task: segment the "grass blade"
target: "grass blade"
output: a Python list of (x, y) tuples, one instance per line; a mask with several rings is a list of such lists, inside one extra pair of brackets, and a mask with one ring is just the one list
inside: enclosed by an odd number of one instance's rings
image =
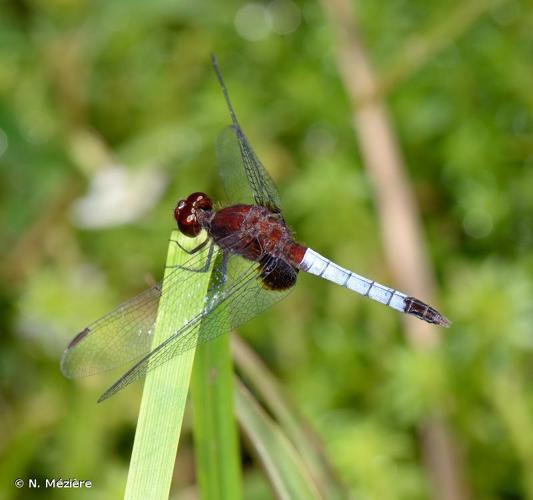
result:
[(311, 474), (322, 496), (329, 499), (336, 499), (345, 498), (347, 494), (344, 486), (339, 481), (320, 441), (308, 424), (291, 405), (279, 383), (263, 362), (245, 342), (236, 335), (231, 337), (233, 355), (238, 369), (243, 378), (258, 396), (268, 412), (276, 419), (282, 431), (295, 447), (302, 460)]
[(196, 354), (191, 387), (193, 414), (196, 466), (198, 480), (202, 498), (211, 500), (238, 499), (242, 497), (240, 469), (240, 452), (234, 411), (233, 388), (233, 371), (229, 335), (223, 335), (198, 347)]
[[(126, 499), (168, 498), (182, 421), (188, 393), (191, 372), (195, 353), (193, 348), (147, 374), (142, 399), (125, 494)], [(163, 292), (159, 308), (154, 335), (153, 344), (157, 345), (171, 334), (188, 318), (203, 307), (204, 297), (209, 284), (210, 272), (198, 273), (198, 279), (190, 290), (189, 301), (176, 304), (175, 295), (179, 293), (178, 287), (167, 287), (163, 281)], [(165, 278), (172, 266), (183, 264), (190, 256), (171, 241), (169, 246)], [(206, 236), (202, 235), (196, 240), (190, 240), (176, 231), (172, 233), (171, 239), (179, 241), (182, 246), (191, 248)], [(201, 251), (206, 252), (207, 247)]]
[(265, 472), (277, 498), (285, 500), (296, 499), (315, 499), (322, 498), (316, 486), (312, 477), (298, 453), (279, 427), (259, 405), (241, 382), (235, 379), (236, 390), (235, 399), (237, 414), (243, 431), (250, 442)]

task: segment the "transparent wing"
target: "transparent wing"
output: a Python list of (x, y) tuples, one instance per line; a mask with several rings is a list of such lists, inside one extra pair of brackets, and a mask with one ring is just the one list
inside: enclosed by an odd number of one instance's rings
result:
[(258, 159), (238, 125), (231, 125), (222, 131), (218, 136), (216, 146), (218, 167), (229, 203), (236, 203), (255, 204), (269, 208), (273, 212), (280, 212), (281, 202), (273, 181)]
[(228, 200), (233, 203), (240, 203), (255, 204), (269, 208), (273, 212), (280, 212), (281, 205), (279, 195), (272, 179), (257, 157), (240, 126), (235, 113), (215, 58), (212, 55), (212, 63), (218, 79), (232, 119), (232, 125), (224, 130), (219, 136), (217, 143), (217, 158), (220, 172)]
[[(72, 378), (78, 378), (113, 369), (140, 358), (150, 350), (152, 341), (152, 335), (158, 307), (162, 292), (162, 284), (157, 284), (117, 307), (85, 328), (72, 340), (63, 354), (61, 362), (61, 369), (65, 376)], [(167, 285), (178, 286), (183, 290), (182, 299), (186, 299), (189, 284), (206, 265), (206, 256), (203, 252), (193, 255), (182, 267), (174, 269), (167, 277)]]
[(250, 184), (243, 168), (239, 144), (234, 133), (233, 126), (229, 126), (222, 131), (217, 137), (216, 146), (217, 164), (227, 200), (230, 205), (235, 204), (244, 204), (251, 205), (256, 204), (253, 191), (250, 188)]
[[(199, 344), (206, 342), (246, 322), (288, 294), (296, 279), (296, 272), (292, 269), (288, 269), (286, 263), (270, 258), (260, 264), (245, 260), (238, 256), (226, 254), (216, 267), (223, 272), (215, 274), (204, 307), (184, 325), (137, 363), (106, 391), (99, 398), (99, 402), (110, 397), (151, 370), (160, 366), (169, 360)], [(282, 272), (287, 280), (287, 288), (280, 290), (273, 290), (266, 288), (263, 280), (271, 273)]]

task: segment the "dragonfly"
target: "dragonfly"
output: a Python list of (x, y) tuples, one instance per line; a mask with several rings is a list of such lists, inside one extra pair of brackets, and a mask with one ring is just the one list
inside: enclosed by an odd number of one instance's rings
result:
[[(300, 270), (332, 282), (394, 309), (435, 325), (448, 327), (451, 323), (433, 307), (416, 298), (345, 269), (312, 249), (295, 241), (282, 213), (279, 195), (272, 179), (254, 152), (239, 123), (216, 59), (213, 55), (212, 64), (231, 118), (231, 124), (220, 133), (216, 145), (217, 161), (228, 204), (215, 210), (212, 199), (203, 192), (196, 192), (179, 201), (173, 213), (180, 233), (191, 238), (205, 236), (204, 241), (191, 251), (185, 263), (172, 269), (166, 275), (164, 288), (162, 281), (114, 309), (79, 332), (68, 345), (61, 359), (61, 370), (66, 377), (78, 378), (120, 367), (129, 363), (131, 367), (99, 397), (99, 401), (105, 400), (154, 369), (184, 352), (240, 326), (286, 296), (295, 286)], [(203, 272), (211, 272), (212, 276), (205, 300), (189, 318), (157, 346), (152, 345), (154, 327), (161, 295), (172, 286), (174, 302), (187, 301), (190, 289)], [(207, 245), (209, 251), (199, 251)], [(221, 256), (213, 261), (214, 255)]]

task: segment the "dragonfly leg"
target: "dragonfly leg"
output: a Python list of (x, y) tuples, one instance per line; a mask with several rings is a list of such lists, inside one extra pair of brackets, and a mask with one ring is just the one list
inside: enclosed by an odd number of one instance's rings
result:
[(168, 241), (175, 243), (181, 250), (190, 255), (192, 255), (196, 253), (204, 247), (208, 242), (210, 238), (206, 236), (206, 239), (201, 243), (192, 249), (190, 250), (187, 249), (180, 244), (178, 240), (175, 240), (171, 239)]
[[(213, 255), (214, 247), (214, 243), (215, 242), (211, 241), (206, 259), (204, 264), (203, 264), (198, 268), (191, 268), (182, 265), (166, 266), (166, 268), (170, 268), (174, 269), (176, 268), (183, 269), (190, 272), (194, 272), (203, 273), (208, 271), (210, 266)], [(209, 238), (201, 244), (202, 248), (209, 240)], [(180, 244), (176, 242), (181, 248), (182, 248)], [(174, 239), (170, 241), (175, 241)]]

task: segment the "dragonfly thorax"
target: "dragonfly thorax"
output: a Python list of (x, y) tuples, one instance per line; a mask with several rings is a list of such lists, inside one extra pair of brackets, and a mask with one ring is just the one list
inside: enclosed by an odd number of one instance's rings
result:
[(201, 222), (199, 219), (200, 214), (207, 212), (211, 212), (212, 208), (212, 201), (205, 193), (195, 192), (190, 195), (185, 199), (179, 201), (174, 211), (174, 217), (177, 223), (179, 230), (185, 235), (191, 237), (196, 237), (200, 232), (202, 228)]

